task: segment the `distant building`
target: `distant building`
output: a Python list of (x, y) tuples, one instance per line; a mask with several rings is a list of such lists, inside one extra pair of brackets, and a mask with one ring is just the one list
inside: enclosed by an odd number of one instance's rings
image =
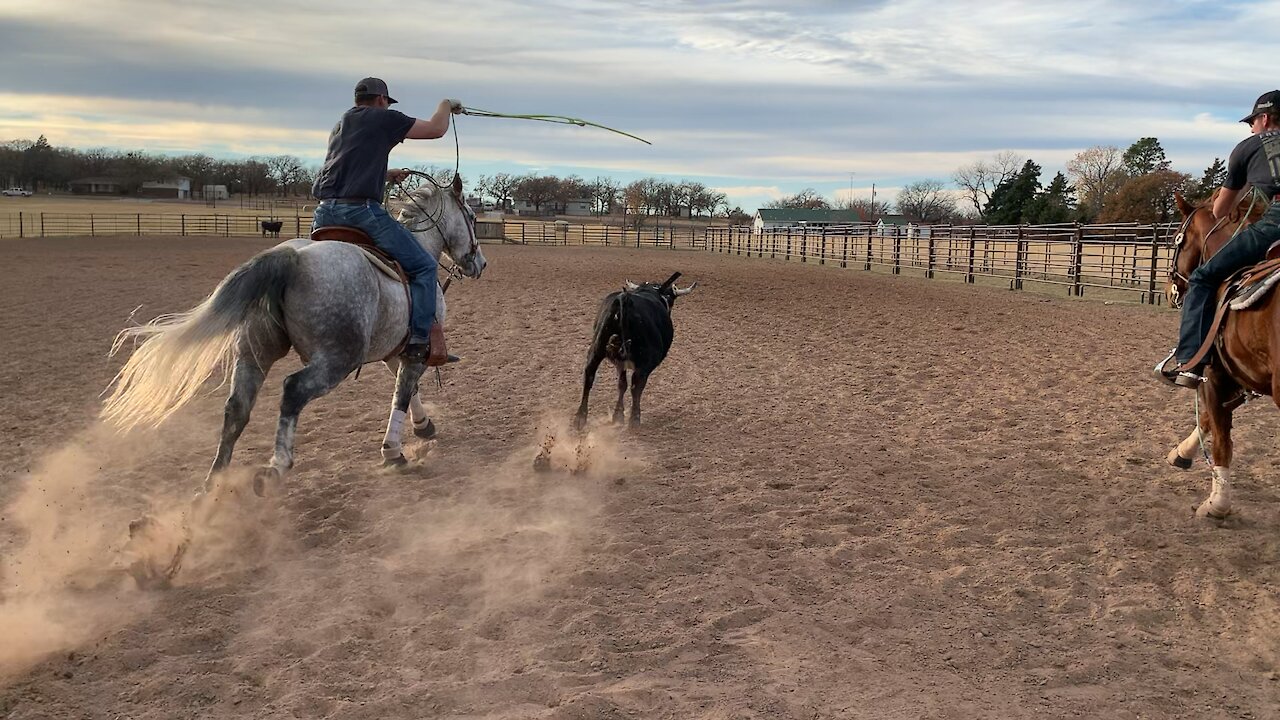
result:
[(834, 225), (849, 225), (865, 223), (865, 219), (855, 210), (807, 209), (783, 208), (762, 208), (757, 210), (752, 223), (754, 233), (759, 233), (770, 228), (793, 227), (822, 227)]
[(229, 199), (229, 193), (226, 185), (204, 185), (199, 192), (200, 198), (206, 200), (225, 200)]
[(163, 181), (147, 181), (142, 183), (137, 194), (142, 197), (185, 199), (191, 199), (191, 182), (189, 178), (179, 176)]
[(97, 176), (83, 178), (71, 181), (69, 185), (72, 192), (78, 194), (111, 194), (115, 195), (122, 194), (124, 190), (121, 181), (115, 178)]

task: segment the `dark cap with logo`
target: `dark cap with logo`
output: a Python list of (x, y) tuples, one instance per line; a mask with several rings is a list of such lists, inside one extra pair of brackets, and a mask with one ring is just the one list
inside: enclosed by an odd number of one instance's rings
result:
[(373, 77), (368, 77), (359, 81), (355, 87), (354, 93), (356, 96), (363, 95), (382, 95), (387, 96), (389, 105), (398, 102), (389, 96), (389, 92), (386, 83), (381, 79)]
[(1276, 114), (1280, 114), (1280, 90), (1274, 90), (1263, 94), (1256, 101), (1250, 114), (1243, 118), (1240, 122), (1251, 123), (1254, 118), (1261, 113), (1272, 112)]

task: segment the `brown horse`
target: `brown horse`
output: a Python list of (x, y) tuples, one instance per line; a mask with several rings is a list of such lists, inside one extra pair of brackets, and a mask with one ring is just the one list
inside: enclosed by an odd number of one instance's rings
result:
[[(1231, 427), (1233, 411), (1252, 393), (1271, 397), (1280, 405), (1280, 293), (1273, 291), (1248, 309), (1228, 311), (1216, 343), (1216, 358), (1205, 371), (1206, 381), (1199, 386), (1198, 426), (1168, 454), (1167, 461), (1178, 468), (1189, 469), (1203, 437), (1211, 438), (1212, 493), (1196, 509), (1196, 517), (1222, 519), (1231, 513), (1231, 494), (1230, 465), (1232, 457)], [(1229, 217), (1216, 219), (1211, 210), (1213, 198), (1197, 206), (1190, 205), (1180, 194), (1174, 197), (1184, 220), (1175, 241), (1167, 294), (1171, 307), (1179, 308), (1187, 289), (1190, 274), (1226, 244), (1238, 229), (1256, 221), (1266, 209), (1265, 204), (1245, 197)]]

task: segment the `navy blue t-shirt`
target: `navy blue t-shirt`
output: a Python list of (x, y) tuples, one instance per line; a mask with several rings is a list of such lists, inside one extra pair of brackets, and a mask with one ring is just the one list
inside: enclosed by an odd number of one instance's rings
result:
[(359, 198), (381, 200), (388, 170), (388, 157), (391, 150), (404, 139), (416, 120), (396, 110), (366, 106), (354, 106), (346, 112), (331, 132), (326, 160), (313, 186), (313, 195), (318, 199), (343, 198)]
[(1267, 131), (1262, 133), (1252, 135), (1242, 141), (1233, 149), (1228, 162), (1227, 175), (1223, 185), (1229, 190), (1239, 190), (1249, 183), (1267, 196), (1273, 196), (1280, 192), (1280, 131)]

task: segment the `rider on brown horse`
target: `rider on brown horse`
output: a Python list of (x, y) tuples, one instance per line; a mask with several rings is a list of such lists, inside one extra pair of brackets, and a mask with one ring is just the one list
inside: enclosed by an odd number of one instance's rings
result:
[[(1272, 204), (1259, 221), (1242, 229), (1221, 249), (1189, 276), (1178, 344), (1174, 354), (1179, 364), (1171, 370), (1162, 365), (1157, 369), (1165, 378), (1180, 386), (1194, 388), (1200, 385), (1208, 356), (1191, 366), (1208, 335), (1216, 310), (1213, 301), (1221, 284), (1238, 270), (1263, 260), (1269, 247), (1280, 239), (1280, 202)], [(1249, 185), (1270, 199), (1280, 194), (1280, 90), (1274, 90), (1259, 96), (1250, 114), (1240, 121), (1250, 125), (1251, 135), (1236, 146), (1230, 155), (1226, 178), (1212, 205), (1212, 214), (1217, 218), (1225, 218), (1235, 209)]]

